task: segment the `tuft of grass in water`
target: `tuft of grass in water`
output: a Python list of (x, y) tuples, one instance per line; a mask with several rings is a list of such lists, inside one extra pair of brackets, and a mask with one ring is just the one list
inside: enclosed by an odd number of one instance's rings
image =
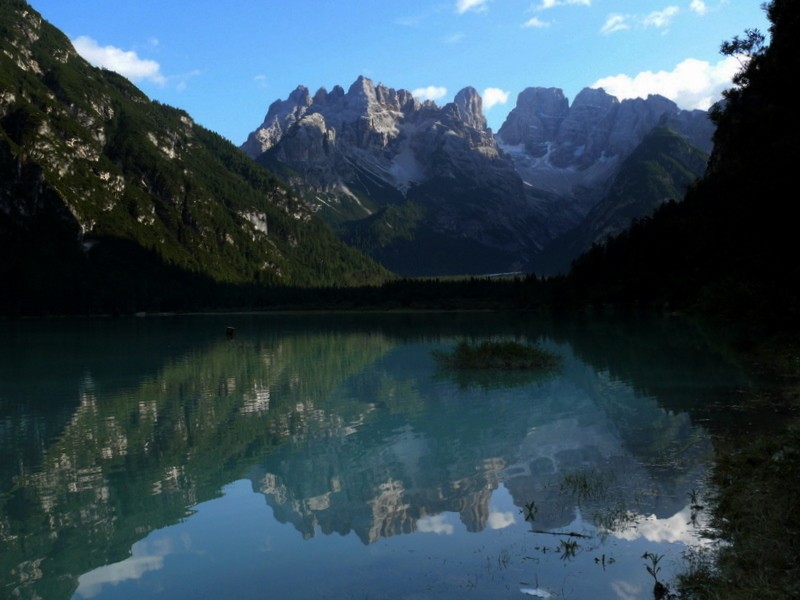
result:
[(607, 499), (608, 495), (608, 483), (604, 477), (599, 473), (592, 471), (580, 471), (565, 474), (560, 485), (560, 492), (569, 494), (579, 502), (589, 500)]
[[(525, 502), (524, 507), (525, 521), (533, 521), (535, 517), (536, 512), (538, 511), (538, 507), (536, 505), (535, 501)], [(523, 513), (523, 510), (520, 510), (520, 513)]]
[(580, 547), (577, 541), (573, 540), (561, 540), (559, 548), (561, 552), (561, 560), (569, 560), (575, 557), (577, 551)]
[(468, 370), (525, 370), (548, 371), (556, 370), (560, 365), (560, 357), (538, 347), (519, 343), (514, 341), (484, 341), (476, 345), (472, 345), (465, 341), (460, 341), (452, 353), (434, 352), (434, 356), (445, 366), (449, 368)]

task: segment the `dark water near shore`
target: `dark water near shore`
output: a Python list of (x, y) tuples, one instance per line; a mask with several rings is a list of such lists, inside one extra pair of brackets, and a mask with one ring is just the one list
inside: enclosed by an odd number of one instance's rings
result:
[[(712, 454), (711, 431), (736, 425), (737, 414), (729, 407), (747, 381), (705, 328), (675, 319), (621, 319), (549, 321), (513, 314), (288, 315), (284, 314), (0, 322), (0, 596), (12, 598), (525, 598), (649, 598), (653, 585), (643, 553), (661, 555), (659, 578), (667, 581), (681, 566), (681, 554), (697, 543), (704, 514), (689, 507), (692, 492), (702, 495)], [(493, 338), (535, 343), (563, 357), (562, 369), (554, 375), (454, 373), (440, 370), (431, 351), (451, 349), (458, 341)], [(237, 328), (232, 340), (225, 336), (226, 325)]]

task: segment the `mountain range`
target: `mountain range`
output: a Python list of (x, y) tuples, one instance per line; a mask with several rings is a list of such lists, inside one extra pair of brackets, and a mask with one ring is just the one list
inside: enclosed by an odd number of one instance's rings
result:
[[(571, 104), (558, 88), (529, 88), (524, 90), (496, 135), (487, 127), (480, 96), (473, 87), (464, 88), (445, 106), (415, 99), (410, 91), (393, 89), (361, 76), (348, 88), (320, 89), (312, 95), (309, 89), (300, 85), (286, 99), (273, 102), (262, 123), (241, 146), (247, 154), (285, 178), (304, 197), (308, 206), (336, 229), (342, 238), (396, 272), (405, 275), (477, 274), (514, 271), (561, 272), (570, 260), (610, 233), (622, 230), (635, 218), (646, 216), (664, 200), (680, 197), (685, 186), (703, 173), (714, 127), (704, 110), (685, 111), (663, 96), (621, 101), (600, 89), (583, 89)], [(616, 178), (629, 179), (630, 158), (656, 128), (661, 127), (660, 152), (640, 151), (647, 156), (656, 184), (640, 186), (636, 203), (626, 202), (624, 210), (591, 211), (615, 189)], [(585, 232), (571, 232), (571, 245), (559, 239), (578, 226)]]
[(598, 89), (585, 89), (571, 102), (556, 88), (526, 88), (497, 134), (487, 127), (480, 95), (468, 86), (442, 107), (359, 76), (347, 91), (338, 86), (312, 94), (303, 85), (270, 106), (263, 122), (239, 148), (197, 124), (187, 112), (152, 101), (126, 79), (110, 71), (91, 66), (77, 54), (68, 38), (22, 0), (0, 1), (0, 278), (11, 283), (0, 295), (0, 310), (5, 314), (56, 312), (126, 312), (238, 305), (242, 290), (377, 284), (401, 275), (428, 276), (525, 272), (562, 273), (580, 253), (681, 193), (704, 169), (714, 127), (704, 111), (684, 111), (663, 97), (621, 101)]

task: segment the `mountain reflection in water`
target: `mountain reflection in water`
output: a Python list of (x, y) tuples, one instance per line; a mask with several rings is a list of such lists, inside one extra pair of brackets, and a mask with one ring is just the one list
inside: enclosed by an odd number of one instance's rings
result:
[[(742, 383), (737, 370), (712, 351), (707, 333), (676, 320), (553, 322), (515, 315), (441, 314), (437, 315), (254, 315), (5, 323), (0, 379), (0, 581), (4, 596), (29, 598), (176, 597), (237, 591), (239, 597), (318, 597), (322, 587), (329, 597), (445, 595), (469, 588), (476, 597), (520, 596), (521, 581), (566, 597), (580, 597), (583, 588), (610, 599), (653, 588), (640, 555), (645, 551), (671, 555), (674, 570), (681, 551), (696, 539), (695, 519), (687, 506), (689, 493), (702, 487), (711, 451), (709, 431), (698, 423), (714, 422), (729, 389)], [(449, 348), (461, 339), (511, 338), (538, 343), (563, 357), (562, 371), (545, 378), (454, 378), (438, 369), (431, 350)], [(237, 328), (233, 340), (223, 334), (232, 322)], [(555, 536), (551, 532), (577, 532), (581, 537)]]

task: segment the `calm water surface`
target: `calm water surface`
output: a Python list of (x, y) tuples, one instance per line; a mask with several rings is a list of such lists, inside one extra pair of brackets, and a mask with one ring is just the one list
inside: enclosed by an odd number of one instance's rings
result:
[[(689, 507), (691, 492), (702, 494), (711, 454), (711, 430), (735, 418), (725, 403), (746, 381), (716, 350), (707, 333), (678, 320), (596, 320), (549, 322), (517, 315), (437, 314), (431, 315), (301, 315), (150, 317), (134, 319), (50, 320), (0, 323), (0, 596), (12, 598), (370, 598), (651, 598), (653, 585), (645, 552), (660, 556), (658, 577), (666, 582), (681, 566), (681, 554), (698, 542), (703, 513)], [(432, 354), (464, 340), (511, 339), (539, 344), (563, 357), (562, 370), (550, 376), (454, 373), (441, 370)], [(226, 325), (237, 328), (232, 340), (225, 336)]]

